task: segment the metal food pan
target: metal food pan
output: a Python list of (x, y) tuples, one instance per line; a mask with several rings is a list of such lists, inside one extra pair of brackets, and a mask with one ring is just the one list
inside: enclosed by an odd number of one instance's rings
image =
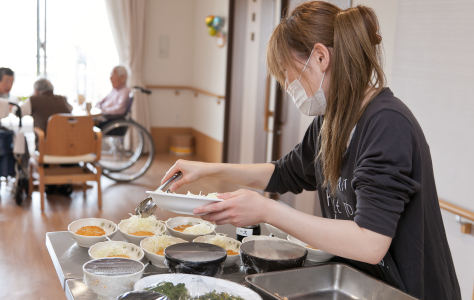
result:
[(316, 299), (321, 300), (363, 300), (415, 300), (417, 299), (381, 281), (375, 279), (347, 265), (338, 263), (331, 263), (312, 267), (300, 268), (282, 271), (250, 275), (245, 278), (252, 288), (260, 294), (263, 299), (275, 299), (282, 300), (284, 296), (290, 300)]

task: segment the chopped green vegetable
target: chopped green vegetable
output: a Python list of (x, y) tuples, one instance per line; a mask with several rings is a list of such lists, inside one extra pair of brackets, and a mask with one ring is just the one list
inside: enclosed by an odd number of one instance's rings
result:
[(161, 282), (159, 284), (145, 288), (145, 290), (150, 291), (161, 293), (165, 295), (171, 300), (186, 300), (190, 298), (188, 292), (188, 291), (183, 283), (180, 283), (175, 286), (173, 283), (169, 282)]
[(188, 291), (183, 283), (180, 283), (175, 286), (172, 282), (162, 282), (160, 283), (146, 288), (144, 289), (148, 291), (157, 292), (165, 295), (171, 300), (244, 300), (243, 298), (236, 296), (231, 295), (225, 292), (219, 292), (213, 291), (197, 297), (190, 297)]
[(201, 296), (192, 298), (192, 300), (244, 300), (243, 298), (236, 296), (231, 295), (225, 292), (223, 292), (219, 293), (214, 290), (214, 291), (205, 294)]

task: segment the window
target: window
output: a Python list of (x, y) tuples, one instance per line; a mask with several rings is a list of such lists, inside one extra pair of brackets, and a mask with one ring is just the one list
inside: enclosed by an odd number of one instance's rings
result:
[[(37, 76), (37, 61), (36, 57), (37, 41), (37, 15), (39, 15), (40, 42), (44, 42), (44, 34), (46, 34), (46, 63), (44, 63), (44, 51), (40, 50), (40, 75), (45, 75), (53, 84), (55, 88), (55, 94), (66, 96), (71, 103), (75, 102), (79, 95), (84, 95), (86, 101), (95, 103), (103, 98), (111, 89), (109, 78), (112, 67), (117, 65), (119, 61), (109, 24), (104, 1), (86, 0), (63, 1), (59, 0), (0, 0), (0, 7), (2, 7), (2, 17), (0, 17), (0, 25), (2, 29), (2, 40), (0, 50), (0, 66), (9, 67), (15, 72), (15, 82), (11, 92), (11, 96), (30, 96), (33, 91), (33, 84)], [(39, 3), (39, 14), (37, 14), (37, 3)], [(46, 17), (46, 31), (44, 21)]]

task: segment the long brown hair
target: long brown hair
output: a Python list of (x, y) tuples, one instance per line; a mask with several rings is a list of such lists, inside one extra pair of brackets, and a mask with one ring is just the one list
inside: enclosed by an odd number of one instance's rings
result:
[[(311, 1), (298, 6), (285, 18), (280, 23), (273, 32), (267, 47), (267, 63), (269, 71), (279, 82), (281, 86), (285, 87), (285, 67), (301, 70), (301, 64), (298, 68), (292, 53), (296, 53), (299, 59), (305, 61), (309, 56), (315, 44), (320, 43), (332, 50), (330, 56), (331, 69), (330, 88), (327, 97), (327, 106), (319, 138), (320, 142), (320, 149), (317, 158), (321, 160), (324, 177), (323, 187), (330, 186), (333, 194), (337, 185), (342, 165), (343, 156), (352, 130), (360, 118), (367, 104), (384, 89), (385, 77), (382, 67), (382, 51), (379, 45), (381, 41), (378, 22), (375, 12), (370, 8), (363, 6), (359, 6), (343, 10), (329, 3), (322, 1)], [(375, 91), (365, 104), (364, 101), (370, 89)]]

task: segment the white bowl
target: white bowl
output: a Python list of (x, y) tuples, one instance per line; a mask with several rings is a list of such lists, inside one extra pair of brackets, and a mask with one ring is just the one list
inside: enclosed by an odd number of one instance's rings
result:
[(133, 244), (122, 241), (108, 241), (104, 242), (101, 242), (91, 246), (88, 252), (90, 257), (92, 260), (102, 258), (104, 257), (97, 257), (96, 253), (101, 250), (107, 247), (113, 246), (120, 247), (124, 247), (127, 254), (130, 258), (131, 259), (139, 261), (144, 257), (144, 253), (142, 249), (139, 247)]
[(288, 234), (276, 227), (267, 223), (265, 223), (265, 225), (268, 231), (274, 235), (275, 237), (286, 240)]
[(194, 209), (208, 204), (223, 201), (222, 199), (215, 199), (197, 196), (191, 196), (179, 194), (165, 193), (163, 192), (147, 191), (148, 194), (150, 194), (153, 200), (161, 209), (171, 211), (179, 214), (194, 215), (193, 212)]
[[(165, 257), (160, 255), (158, 255), (150, 251), (145, 247), (142, 245), (151, 237), (147, 237), (147, 238), (141, 241), (140, 245), (141, 249), (145, 252), (145, 255), (150, 261), (154, 266), (161, 268), (167, 268), (169, 267), (164, 264)], [(171, 237), (171, 240), (177, 243), (187, 243), (188, 241), (175, 237)]]
[(308, 250), (307, 260), (318, 262), (325, 262), (330, 260), (334, 255), (318, 249), (314, 249), (305, 247), (306, 246), (309, 245), (290, 235), (287, 235), (287, 240), (293, 243), (303, 246), (304, 248)]
[[(229, 237), (225, 237), (228, 242), (228, 243), (234, 250), (238, 252), (238, 254), (234, 255), (230, 255), (228, 254), (226, 259), (224, 263), (224, 267), (228, 267), (234, 265), (237, 261), (239, 257), (240, 252), (240, 248), (241, 242)], [(193, 242), (209, 243), (209, 240), (215, 237), (214, 235), (208, 235), (204, 236), (201, 236), (193, 240)]]
[[(86, 218), (84, 219), (77, 220), (68, 225), (68, 230), (71, 236), (76, 242), (78, 246), (88, 248), (97, 243), (102, 242), (107, 240), (105, 236), (112, 238), (116, 234), (117, 230), (117, 225), (113, 222), (105, 219), (97, 218)], [(82, 226), (96, 226), (100, 227), (104, 230), (106, 234), (102, 236), (86, 236), (75, 234)]]
[[(97, 294), (100, 300), (114, 300), (120, 295), (126, 292), (133, 290), (134, 283), (138, 281), (142, 277), (144, 270), (145, 266), (141, 262), (137, 261), (132, 261), (135, 263), (139, 263), (141, 266), (141, 270), (137, 272), (131, 274), (121, 275), (97, 275), (86, 271), (85, 267), (88, 263), (100, 261), (99, 260), (95, 260), (87, 263), (83, 265), (84, 278), (83, 281), (93, 292)], [(114, 260), (115, 265), (120, 258), (104, 258), (100, 260)]]
[(210, 225), (213, 225), (214, 229), (213, 231), (205, 234), (189, 234), (177, 231), (172, 228), (174, 228), (181, 225), (193, 225), (197, 224), (201, 221), (203, 221), (203, 220), (199, 218), (187, 217), (175, 217), (167, 220), (165, 223), (168, 230), (172, 236), (181, 238), (187, 241), (191, 242), (197, 237), (206, 235), (213, 234), (216, 227), (216, 225), (212, 224)]
[(268, 236), (262, 235), (253, 235), (251, 236), (250, 236), (243, 238), (242, 243), (244, 243), (255, 240), (266, 240), (270, 239), (273, 240), (278, 239), (276, 240), (281, 240), (280, 238)]
[[(128, 224), (129, 220), (127, 219), (121, 221), (118, 226), (118, 229), (122, 235), (125, 239), (127, 241), (134, 244), (139, 246), (141, 241), (150, 236), (138, 236), (127, 233), (125, 228)], [(161, 235), (166, 232), (166, 228), (165, 224), (161, 221), (160, 220), (156, 220), (157, 226), (156, 225), (155, 235)]]
[(210, 292), (214, 290), (219, 293), (222, 292), (226, 292), (244, 299), (247, 300), (261, 300), (262, 298), (254, 291), (237, 283), (222, 279), (212, 277), (186, 274), (163, 274), (159, 275), (154, 275), (145, 277), (141, 279), (134, 284), (134, 291), (141, 291), (150, 286), (162, 282), (170, 282), (176, 285), (182, 282), (191, 294), (190, 297), (197, 297), (199, 292)]

